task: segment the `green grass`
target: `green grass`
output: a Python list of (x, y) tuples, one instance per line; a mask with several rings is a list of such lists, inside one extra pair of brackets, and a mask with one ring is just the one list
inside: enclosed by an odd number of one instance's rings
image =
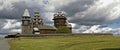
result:
[(95, 36), (89, 35), (91, 36), (84, 35), (86, 36), (73, 36), (59, 37), (46, 37), (32, 38), (21, 38), (19, 39), (21, 40), (15, 39), (9, 42), (11, 46), (11, 49), (9, 50), (120, 50), (120, 37), (108, 36), (103, 35), (99, 36)]
[(0, 38), (0, 42), (2, 39), (3, 38)]

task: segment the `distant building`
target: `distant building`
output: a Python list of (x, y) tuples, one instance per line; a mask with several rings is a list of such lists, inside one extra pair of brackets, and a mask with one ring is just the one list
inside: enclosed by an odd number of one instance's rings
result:
[(54, 15), (54, 20), (53, 18), (54, 22), (54, 26), (45, 25), (43, 22), (43, 20), (40, 16), (38, 11), (35, 11), (34, 13), (34, 17), (30, 17), (30, 15), (28, 9), (25, 9), (25, 11), (22, 17), (22, 34), (51, 34), (56, 33), (57, 29), (63, 26), (68, 27), (66, 28), (70, 29), (70, 34), (72, 31), (71, 30), (72, 28), (70, 24), (68, 24), (67, 19), (65, 16), (66, 15), (62, 12), (59, 12), (55, 14)]

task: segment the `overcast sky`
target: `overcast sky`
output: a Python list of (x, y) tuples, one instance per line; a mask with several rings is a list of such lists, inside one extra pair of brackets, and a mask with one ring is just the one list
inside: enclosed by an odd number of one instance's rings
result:
[[(35, 10), (39, 10), (40, 14), (40, 15), (44, 20), (45, 24), (52, 25), (53, 25), (53, 14), (59, 11), (63, 11), (65, 12), (69, 22), (71, 23), (69, 24), (72, 24), (73, 29), (73, 33), (84, 32), (91, 32), (88, 30), (95, 31), (96, 31), (96, 27), (97, 27), (97, 32), (99, 29), (99, 32), (104, 32), (100, 30), (103, 30), (103, 28), (107, 28), (107, 30), (118, 30), (120, 26), (120, 0), (0, 0), (0, 33), (18, 32), (22, 31), (21, 30), (21, 18), (23, 14), (25, 8), (29, 8), (28, 9), (32, 18), (33, 14), (33, 13)], [(94, 26), (95, 28), (93, 28)]]

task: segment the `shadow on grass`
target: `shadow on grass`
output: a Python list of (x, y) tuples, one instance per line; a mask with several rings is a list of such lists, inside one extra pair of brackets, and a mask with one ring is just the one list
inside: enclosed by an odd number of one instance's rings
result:
[(56, 49), (59, 50), (64, 50), (68, 48), (70, 48), (77, 45), (87, 44), (94, 43), (98, 43), (107, 42), (105, 41), (93, 41), (91, 42), (84, 42), (80, 43), (82, 42), (74, 43), (70, 43), (63, 46), (60, 46)]
[(98, 49), (101, 50), (120, 50), (120, 48), (105, 48), (103, 49)]

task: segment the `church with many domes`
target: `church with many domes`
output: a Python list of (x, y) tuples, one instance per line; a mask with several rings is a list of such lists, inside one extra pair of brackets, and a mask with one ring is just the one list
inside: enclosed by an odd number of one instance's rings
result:
[[(39, 11), (35, 11), (34, 14), (34, 15), (32, 18), (30, 15), (28, 9), (25, 9), (24, 13), (22, 17), (22, 34), (48, 34), (61, 33), (72, 33), (72, 28), (71, 24), (68, 23), (66, 16), (63, 12), (58, 12), (53, 15), (54, 16), (53, 21), (54, 19), (54, 25), (53, 26), (45, 25), (43, 21), (43, 20), (39, 14)], [(63, 28), (64, 27), (66, 28)]]

